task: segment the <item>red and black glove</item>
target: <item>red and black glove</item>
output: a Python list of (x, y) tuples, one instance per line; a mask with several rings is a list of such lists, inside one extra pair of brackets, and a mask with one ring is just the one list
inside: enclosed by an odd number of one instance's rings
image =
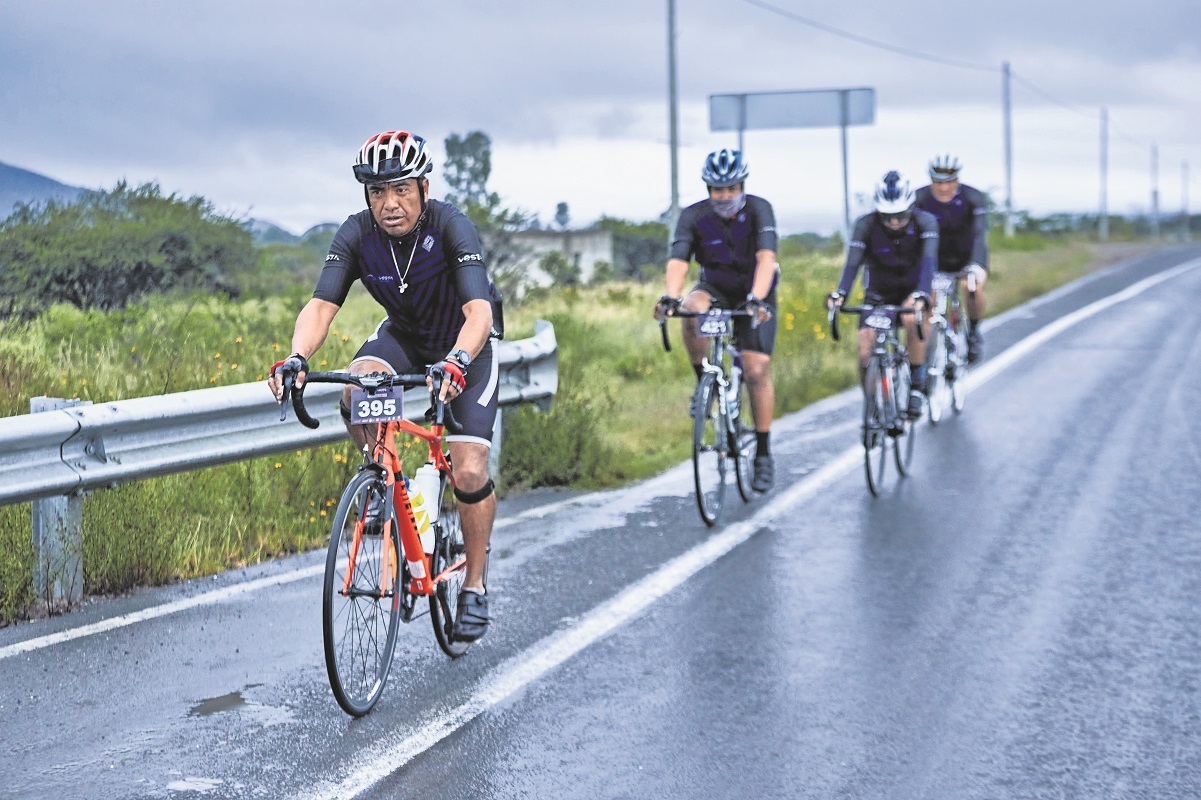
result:
[(304, 356), (298, 353), (294, 353), (287, 358), (277, 362), (270, 368), (270, 375), (278, 375), (282, 380), (289, 376), (294, 378), (299, 374), (303, 373), (307, 374), (310, 368), (308, 363)]
[(442, 376), (449, 380), (460, 394), (464, 391), (466, 383), (465, 373), (462, 366), (453, 360), (445, 359), (430, 366), (427, 371), (427, 375), (434, 377), (436, 381), (438, 376)]

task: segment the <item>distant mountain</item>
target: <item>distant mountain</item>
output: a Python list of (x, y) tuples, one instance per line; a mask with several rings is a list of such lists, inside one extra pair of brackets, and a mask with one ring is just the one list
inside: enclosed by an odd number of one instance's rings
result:
[(274, 224), (263, 220), (249, 219), (244, 223), (244, 227), (250, 232), (255, 242), (259, 244), (294, 244), (299, 242), (301, 238)]
[(84, 189), (64, 184), (37, 173), (16, 167), (0, 162), (0, 220), (9, 216), (16, 204), (43, 202), (51, 199), (69, 202), (75, 201)]

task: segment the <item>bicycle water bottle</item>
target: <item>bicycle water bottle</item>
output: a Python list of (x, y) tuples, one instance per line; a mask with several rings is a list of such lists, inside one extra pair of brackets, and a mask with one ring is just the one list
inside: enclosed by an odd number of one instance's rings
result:
[(433, 530), (427, 508), (427, 504), (423, 489), (416, 481), (405, 477), (404, 481), (412, 509), (413, 515), (424, 552), (433, 553)]
[[(437, 468), (432, 464), (427, 462), (418, 469), (414, 475), (413, 480), (417, 490), (424, 498), (425, 511), (431, 525), (439, 520), (440, 510), (437, 500), (439, 496), (441, 484), (441, 476)], [(427, 552), (432, 552), (432, 533), (428, 545)]]
[(739, 405), (741, 376), (742, 372), (740, 355), (736, 355), (733, 361), (727, 393), (727, 405), (731, 417), (738, 417), (740, 410)]

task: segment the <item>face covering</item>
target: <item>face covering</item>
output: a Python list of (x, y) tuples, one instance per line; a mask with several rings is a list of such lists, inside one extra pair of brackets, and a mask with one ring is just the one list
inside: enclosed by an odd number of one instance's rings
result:
[(741, 211), (745, 205), (746, 201), (746, 197), (745, 193), (740, 193), (736, 196), (727, 200), (715, 200), (711, 198), (709, 201), (714, 211), (720, 216), (725, 219), (731, 219)]

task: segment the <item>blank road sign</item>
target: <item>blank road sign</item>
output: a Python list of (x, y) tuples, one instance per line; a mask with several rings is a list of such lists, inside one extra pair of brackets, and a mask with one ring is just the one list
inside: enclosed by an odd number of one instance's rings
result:
[(873, 124), (875, 111), (875, 90), (870, 88), (710, 95), (710, 131), (724, 131), (781, 128), (824, 127)]

